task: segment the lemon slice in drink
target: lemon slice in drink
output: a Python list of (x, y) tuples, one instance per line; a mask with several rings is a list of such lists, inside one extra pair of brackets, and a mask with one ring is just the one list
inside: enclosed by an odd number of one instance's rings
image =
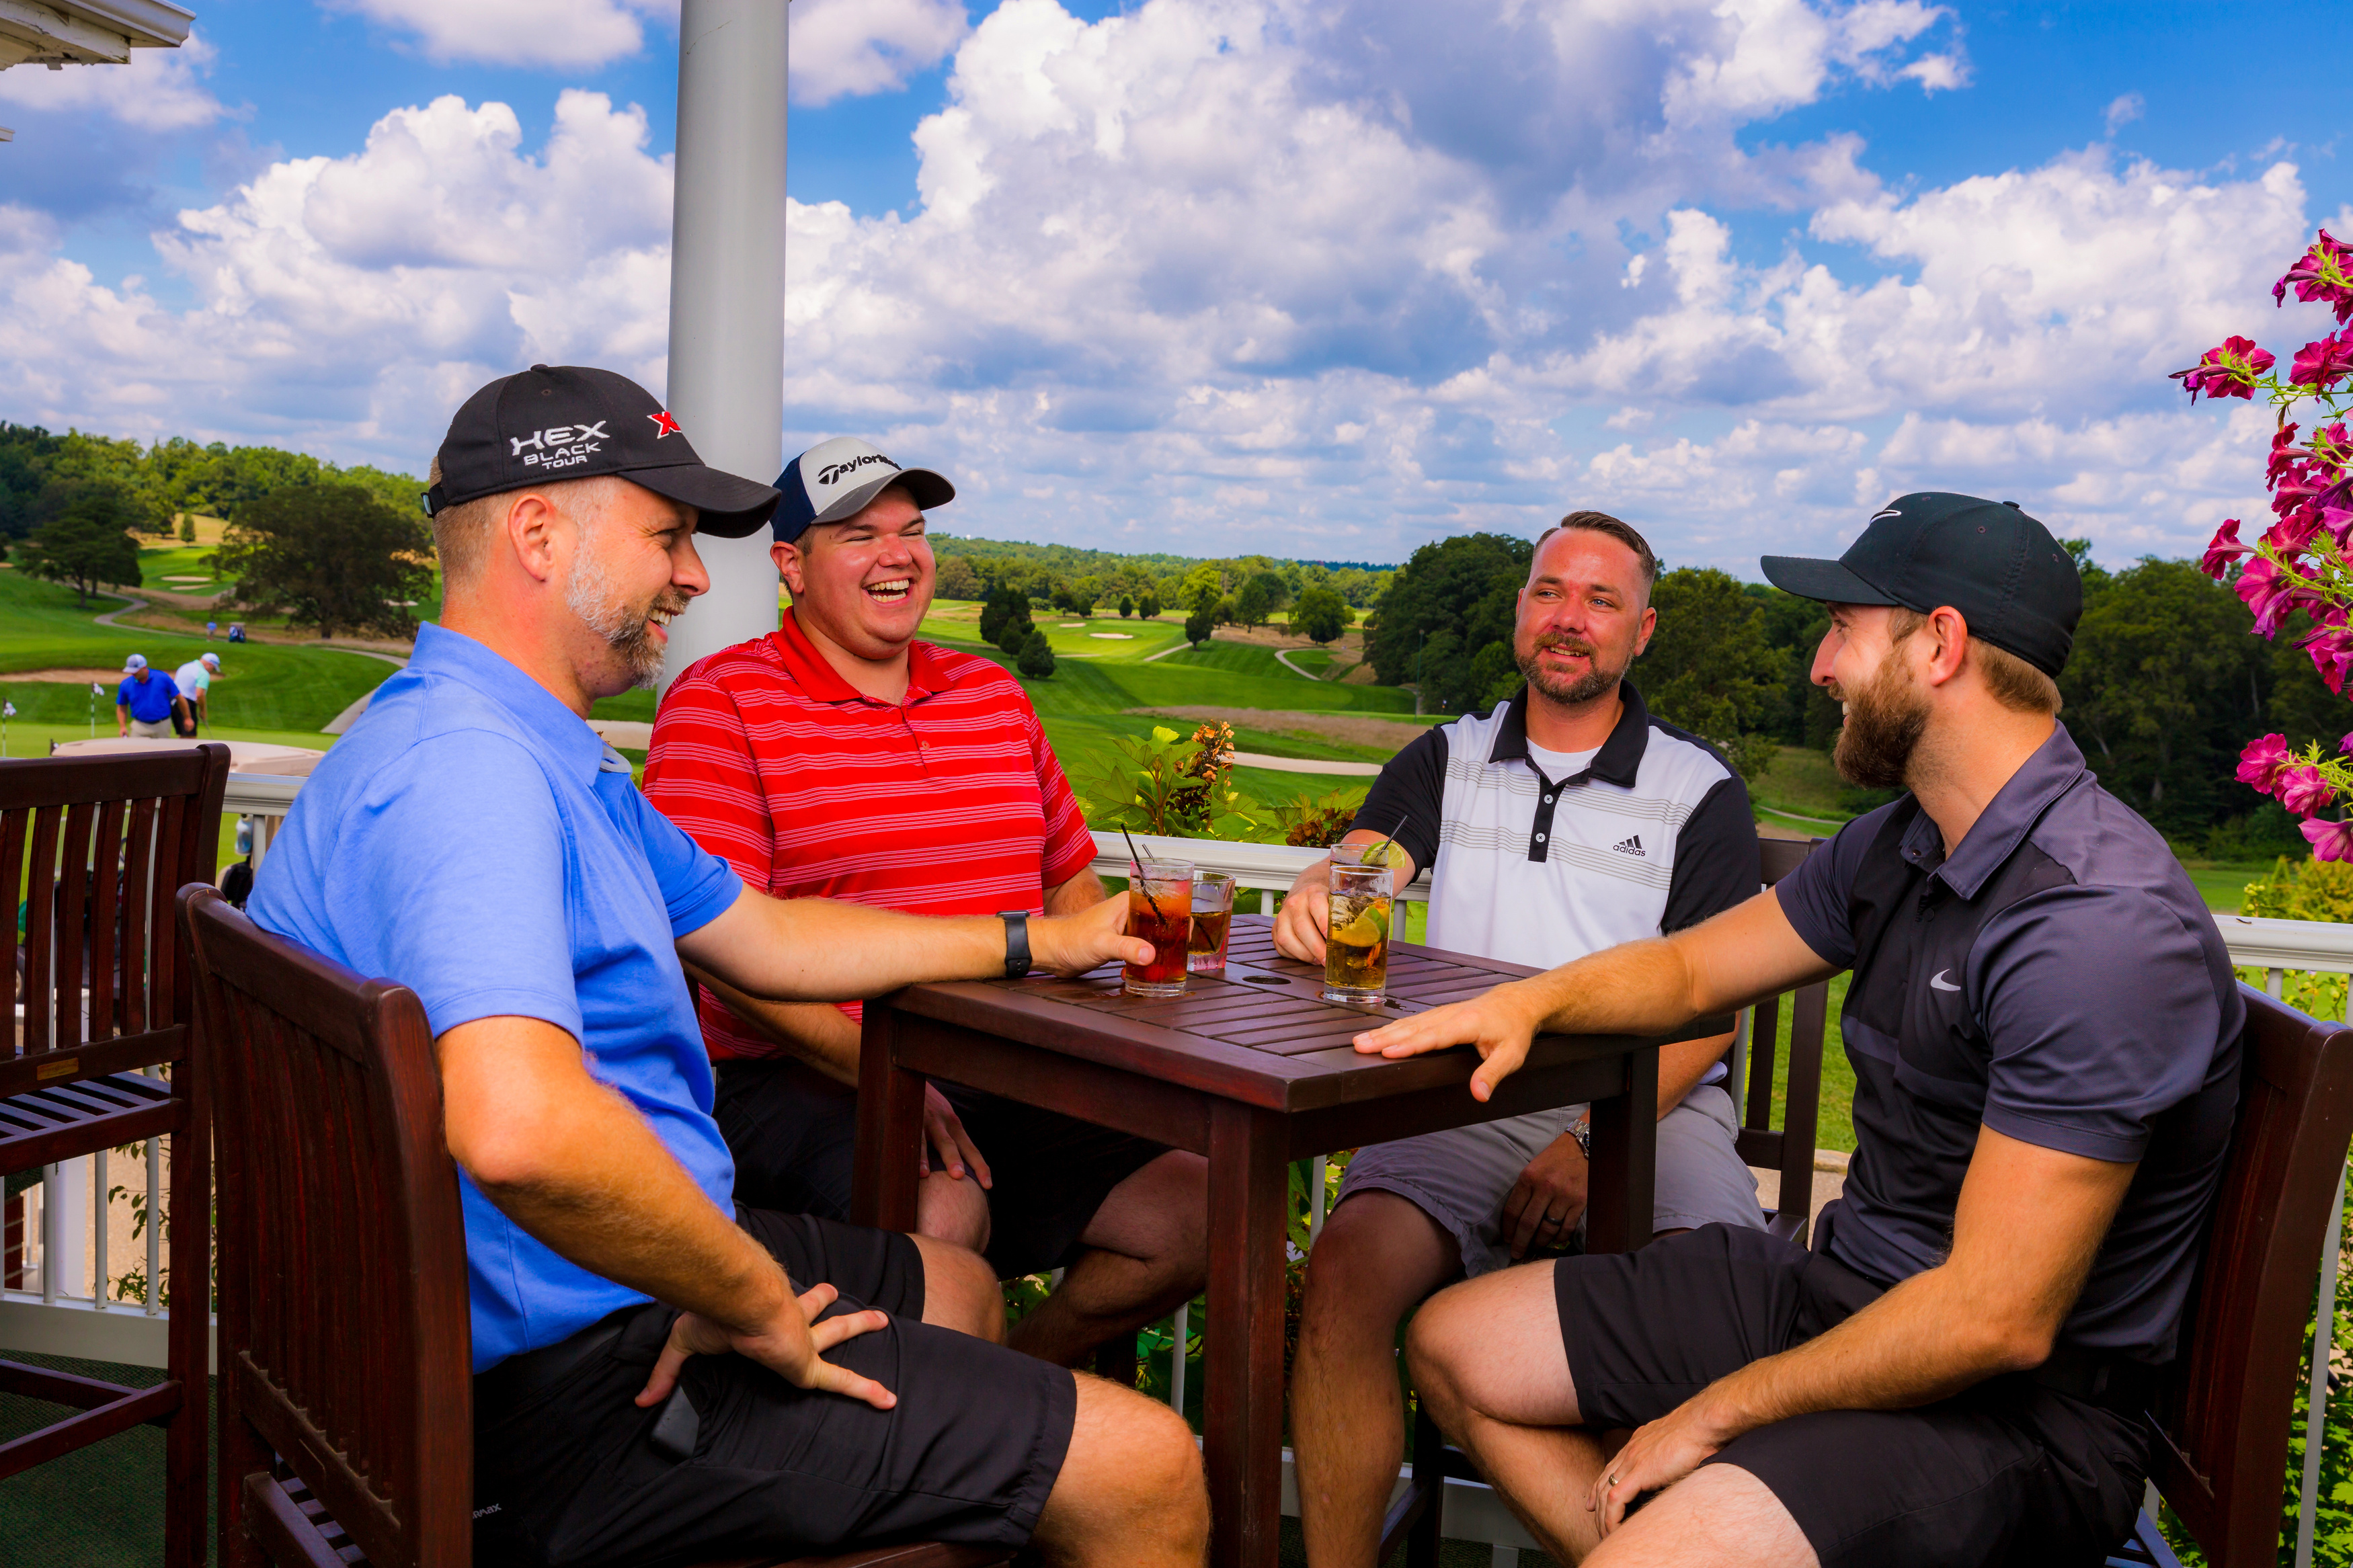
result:
[(1394, 838), (1383, 840), (1366, 846), (1363, 856), (1363, 864), (1369, 866), (1385, 866), (1394, 871), (1402, 873), (1410, 863), (1410, 856)]
[(1388, 933), (1388, 922), (1384, 910), (1378, 906), (1366, 906), (1350, 921), (1334, 931), (1334, 939), (1347, 945), (1361, 947), (1370, 946), (1384, 941)]

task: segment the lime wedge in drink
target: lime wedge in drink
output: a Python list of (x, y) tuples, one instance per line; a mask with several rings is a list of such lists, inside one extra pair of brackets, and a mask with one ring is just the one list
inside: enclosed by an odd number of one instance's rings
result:
[(1350, 920), (1335, 927), (1333, 934), (1335, 940), (1352, 946), (1368, 946), (1387, 940), (1389, 929), (1388, 909), (1382, 903), (1367, 903), (1360, 908)]
[(1402, 872), (1410, 863), (1410, 856), (1395, 839), (1388, 839), (1369, 847), (1365, 863), (1374, 865), (1384, 864), (1394, 871)]

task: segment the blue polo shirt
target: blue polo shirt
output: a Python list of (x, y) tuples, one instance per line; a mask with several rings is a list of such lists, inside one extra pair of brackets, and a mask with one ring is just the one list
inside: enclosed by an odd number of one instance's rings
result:
[(118, 689), (117, 704), (128, 709), (132, 720), (142, 722), (156, 722), (171, 718), (173, 700), (179, 693), (171, 677), (151, 668), (148, 679), (142, 681), (135, 676), (126, 676)]
[[(712, 1115), (713, 1079), (674, 942), (719, 916), (741, 893), (739, 879), (650, 806), (633, 784), (628, 765), (563, 704), (513, 665), (464, 635), (425, 625), (410, 665), (380, 687), (366, 711), (323, 759), (301, 793), (258, 874), (248, 910), (259, 924), (370, 976), (388, 977), (417, 991), (436, 1035), (480, 1017), (520, 1015), (556, 1024), (583, 1043), (591, 1074), (628, 1099), (716, 1206), (731, 1207), (733, 1165)], [(476, 1371), (557, 1341), (644, 1296), (574, 1265), (515, 1226), (460, 1172)]]

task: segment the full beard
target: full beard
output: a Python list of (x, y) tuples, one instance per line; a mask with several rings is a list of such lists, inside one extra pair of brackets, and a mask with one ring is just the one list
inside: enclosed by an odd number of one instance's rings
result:
[(567, 605), (589, 628), (605, 640), (629, 678), (631, 689), (651, 688), (657, 683), (663, 668), (664, 647), (655, 640), (649, 619), (657, 612), (672, 618), (686, 607), (689, 596), (674, 588), (665, 587), (639, 607), (627, 605), (594, 549), (584, 549), (576, 555), (566, 588)]
[[(1582, 705), (1616, 689), (1625, 675), (1625, 664), (1613, 669), (1601, 667), (1596, 647), (1575, 637), (1552, 632), (1538, 637), (1524, 650), (1514, 647), (1515, 663), (1531, 689), (1551, 700), (1567, 706)], [(1539, 657), (1544, 650), (1557, 647), (1584, 656), (1591, 662), (1586, 674), (1572, 678), (1558, 675), (1546, 668)]]
[(1897, 651), (1891, 651), (1869, 682), (1848, 698), (1846, 717), (1832, 756), (1836, 771), (1850, 783), (1864, 788), (1899, 788), (1906, 786), (1910, 763), (1926, 728), (1931, 710), (1925, 694), (1917, 689)]

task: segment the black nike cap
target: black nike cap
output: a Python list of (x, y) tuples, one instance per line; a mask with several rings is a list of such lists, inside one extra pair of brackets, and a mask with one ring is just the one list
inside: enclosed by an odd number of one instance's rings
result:
[(766, 525), (779, 498), (775, 488), (708, 467), (697, 456), (677, 421), (651, 395), (625, 376), (601, 368), (538, 365), (485, 384), (456, 414), (437, 456), (438, 480), (420, 498), (428, 517), (447, 507), (547, 481), (617, 475), (668, 499), (697, 508), (697, 532), (723, 538), (746, 537)]
[(1771, 584), (1796, 595), (1822, 602), (1898, 606), (1924, 614), (1949, 605), (1964, 616), (1970, 634), (2010, 653), (2056, 679), (2066, 662), (2082, 607), (2082, 586), (2073, 558), (2044, 525), (2012, 503), (1943, 492), (1918, 492), (1898, 498), (1874, 515), (1865, 531), (1838, 561), (1782, 556), (1763, 556), (1761, 568)]

